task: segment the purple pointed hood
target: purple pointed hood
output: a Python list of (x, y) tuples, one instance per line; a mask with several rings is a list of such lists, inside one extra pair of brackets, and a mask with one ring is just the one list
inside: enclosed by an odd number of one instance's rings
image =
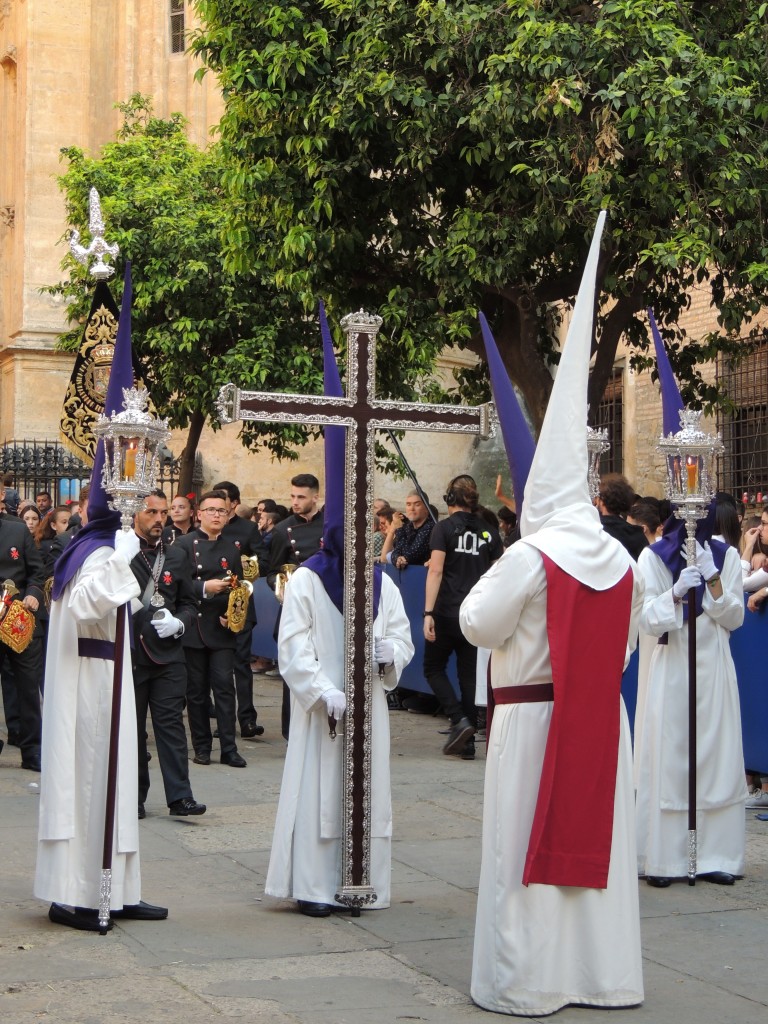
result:
[(671, 367), (664, 343), (650, 307), (648, 313), (656, 354), (657, 368), (661, 391), (663, 423), (663, 432), (665, 436), (680, 430), (680, 423), (679, 414), (685, 407)]
[(484, 314), (480, 311), (479, 318), (484, 341), (492, 391), (511, 474), (518, 515), (521, 511), (525, 487), (535, 451), (535, 442), (521, 409), (515, 392)]
[[(346, 428), (341, 426), (325, 426), (324, 431), (325, 453), (325, 495), (322, 549), (302, 564), (319, 576), (330, 599), (340, 612), (344, 613), (344, 554), (345, 550), (344, 521), (346, 494), (345, 470), (346, 464)], [(324, 378), (324, 392), (326, 396), (344, 396), (329, 327), (326, 318), (324, 304), (320, 301), (319, 314), (323, 344)], [(380, 567), (375, 567), (374, 580), (374, 615), (377, 611), (381, 584)]]

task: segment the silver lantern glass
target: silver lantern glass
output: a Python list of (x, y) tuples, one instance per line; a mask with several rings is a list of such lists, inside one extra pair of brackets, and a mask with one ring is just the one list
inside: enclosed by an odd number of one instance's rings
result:
[(132, 518), (142, 507), (144, 500), (155, 488), (160, 459), (161, 446), (169, 440), (171, 435), (167, 421), (154, 417), (147, 409), (149, 398), (147, 388), (123, 388), (123, 409), (110, 417), (102, 415), (93, 427), (95, 437), (104, 439), (105, 457), (103, 473), (103, 487), (110, 497), (109, 507), (121, 513), (121, 526), (124, 531), (130, 530)]
[(689, 566), (695, 563), (695, 537), (696, 523), (705, 517), (715, 494), (716, 468), (716, 459), (725, 449), (719, 434), (708, 434), (701, 427), (700, 421), (702, 414), (701, 410), (681, 409), (680, 414), (681, 429), (677, 432), (660, 438), (656, 449), (665, 456), (667, 478), (666, 494), (672, 504), (675, 516), (686, 523), (686, 553)]

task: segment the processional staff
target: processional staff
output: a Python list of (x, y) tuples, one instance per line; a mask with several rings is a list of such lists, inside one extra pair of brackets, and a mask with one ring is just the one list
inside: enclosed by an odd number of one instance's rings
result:
[[(681, 429), (676, 433), (661, 437), (656, 449), (666, 456), (667, 482), (666, 493), (672, 504), (674, 515), (685, 523), (686, 535), (686, 562), (688, 567), (696, 565), (696, 524), (706, 517), (715, 493), (715, 459), (724, 449), (720, 436), (707, 434), (700, 428), (701, 410), (682, 409), (679, 414)], [(688, 885), (695, 885), (697, 866), (697, 697), (696, 635), (697, 587), (691, 587), (687, 596), (689, 703), (688, 726), (689, 751), (688, 782)]]
[(242, 391), (231, 383), (221, 389), (218, 402), (219, 419), (223, 424), (237, 420), (314, 425), (340, 425), (346, 427), (346, 492), (350, 497), (345, 509), (344, 534), (346, 540), (344, 586), (346, 724), (343, 755), (343, 797), (342, 886), (335, 898), (358, 916), (362, 907), (374, 903), (377, 897), (370, 882), (370, 801), (371, 727), (370, 710), (373, 675), (373, 564), (369, 514), (373, 498), (375, 431), (413, 430), (468, 433), (483, 436), (490, 435), (490, 406), (470, 407), (388, 401), (375, 398), (375, 341), (382, 319), (361, 310), (342, 319), (341, 324), (347, 335), (347, 397), (319, 396)]

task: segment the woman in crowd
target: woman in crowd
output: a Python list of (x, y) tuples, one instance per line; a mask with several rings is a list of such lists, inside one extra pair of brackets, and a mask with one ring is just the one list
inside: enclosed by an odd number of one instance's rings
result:
[(34, 535), (41, 521), (41, 516), (35, 504), (30, 502), (24, 502), (20, 504), (18, 511), (18, 516), (25, 524), (31, 533)]
[(171, 522), (164, 529), (162, 537), (164, 543), (173, 543), (179, 536), (183, 536), (195, 527), (196, 513), (194, 502), (194, 496), (178, 494), (173, 500), (170, 506), (169, 513)]

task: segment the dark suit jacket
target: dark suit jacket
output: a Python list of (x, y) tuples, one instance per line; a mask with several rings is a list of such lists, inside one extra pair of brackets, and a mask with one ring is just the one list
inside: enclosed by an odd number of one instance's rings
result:
[(45, 578), (43, 557), (25, 523), (18, 519), (0, 516), (0, 582), (7, 579), (12, 580), (19, 592), (17, 599), (21, 600), (28, 595), (34, 596), (42, 605), (44, 599), (43, 589)]
[(219, 623), (219, 616), (226, 616), (229, 594), (225, 592), (219, 595), (204, 596), (203, 585), (209, 579), (224, 579), (227, 569), (242, 580), (242, 567), (240, 550), (233, 541), (222, 535), (211, 541), (202, 530), (197, 529), (177, 539), (173, 547), (186, 554), (191, 571), (194, 591), (199, 604), (196, 622), (183, 636), (183, 647), (222, 649), (235, 647), (236, 635)]
[[(133, 617), (134, 660), (136, 664), (168, 664), (184, 660), (182, 641), (186, 632), (196, 628), (199, 603), (195, 595), (189, 561), (185, 552), (172, 545), (163, 545), (165, 558), (158, 580), (158, 592), (164, 597), (164, 607), (184, 624), (185, 632), (181, 637), (160, 638), (150, 621), (157, 608), (151, 605), (138, 611)], [(142, 552), (131, 561), (131, 568), (140, 586), (143, 596), (160, 550), (160, 545), (150, 547), (142, 540)]]
[(296, 516), (291, 516), (276, 525), (272, 532), (272, 539), (269, 550), (269, 573), (274, 574), (284, 564), (300, 564), (319, 550), (323, 529), (323, 508), (308, 521)]

